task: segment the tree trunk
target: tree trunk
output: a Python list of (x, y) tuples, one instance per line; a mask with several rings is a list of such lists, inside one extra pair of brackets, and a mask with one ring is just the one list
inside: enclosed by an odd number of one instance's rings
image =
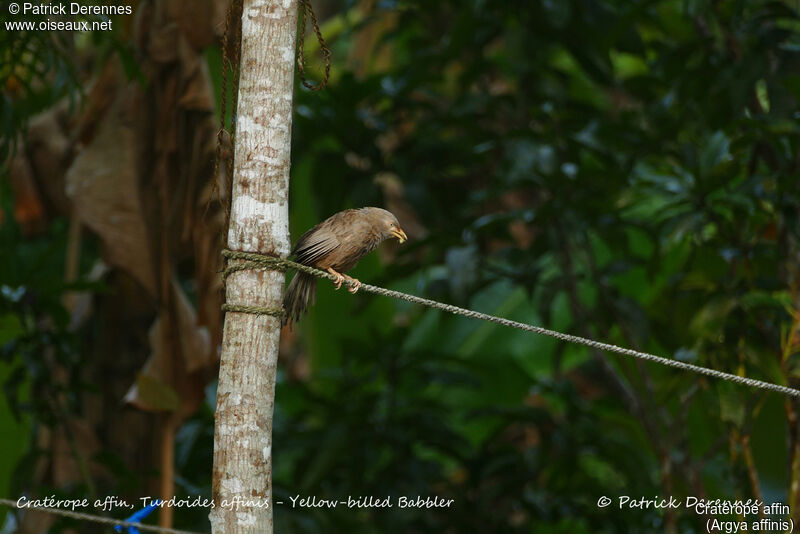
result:
[[(230, 249), (284, 256), (289, 253), (288, 199), (292, 105), (297, 9), (296, 0), (243, 0), (241, 55), (231, 216), (227, 245)], [(209, 515), (213, 533), (246, 533), (271, 534), (273, 530), (271, 467), (273, 406), (280, 330), (280, 318), (229, 312), (225, 317), (217, 399), (212, 490), (216, 506)], [(228, 303), (253, 305), (281, 309), (284, 273), (272, 271), (238, 271), (227, 280), (226, 299)]]

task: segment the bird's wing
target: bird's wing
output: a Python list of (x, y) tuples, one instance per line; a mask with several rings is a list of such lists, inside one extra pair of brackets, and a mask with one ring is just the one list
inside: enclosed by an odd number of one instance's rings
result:
[(298, 262), (307, 265), (313, 265), (326, 256), (335, 250), (340, 247), (340, 242), (336, 235), (325, 225), (321, 224), (307, 232), (298, 240), (293, 252)]

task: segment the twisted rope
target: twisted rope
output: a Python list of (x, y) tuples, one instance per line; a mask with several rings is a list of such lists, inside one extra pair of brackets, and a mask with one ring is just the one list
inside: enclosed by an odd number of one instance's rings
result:
[[(776, 392), (800, 399), (800, 390), (772, 383), (736, 375), (611, 344), (593, 340), (499, 317), (384, 288), (362, 283), (359, 290), (383, 296), (402, 300), (457, 315), (489, 322), (558, 339), (565, 342), (583, 345), (591, 348), (629, 356), (683, 370), (732, 382), (759, 389)], [(227, 267), (225, 271), (226, 275), (239, 270), (257, 268), (283, 271), (291, 269), (334, 281), (336, 277), (324, 271), (286, 259), (245, 252), (225, 250), (222, 255), (229, 260), (238, 260), (242, 262)], [(353, 282), (345, 280), (343, 285), (354, 286)]]
[[(299, 0), (299, 10), (300, 28), (298, 38), (298, 47), (297, 62), (299, 75), (302, 85), (314, 92), (319, 91), (326, 86), (330, 78), (331, 60), (331, 55), (329, 50), (323, 37), (314, 11), (309, 0)], [(307, 80), (305, 74), (305, 66), (304, 41), (307, 15), (310, 15), (313, 28), (320, 46), (320, 50), (325, 64), (325, 69), (323, 78), (319, 83), (315, 85)]]
[[(280, 259), (262, 255), (228, 250), (223, 250), (222, 255), (228, 260), (238, 260), (235, 264), (229, 261), (225, 268), (222, 272), (223, 284), (226, 284), (229, 276), (236, 272), (257, 269), (268, 269), (284, 271), (285, 267), (275, 264), (270, 260), (282, 261)], [(240, 304), (232, 304), (224, 303), (221, 309), (225, 312), (232, 312), (245, 313), (257, 315), (266, 315), (281, 318), (286, 314), (282, 308), (272, 308), (252, 305)]]
[(133, 527), (142, 530), (170, 534), (200, 534), (195, 532), (163, 527), (153, 526), (130, 521), (116, 520), (111, 518), (56, 508), (30, 505), (22, 507), (18, 507), (16, 501), (4, 498), (0, 498), (0, 504), (16, 509), (23, 510), (32, 510), (79, 520), (114, 526)]

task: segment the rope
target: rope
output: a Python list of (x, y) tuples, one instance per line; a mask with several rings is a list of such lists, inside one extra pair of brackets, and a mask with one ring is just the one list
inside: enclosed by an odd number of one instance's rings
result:
[[(264, 261), (258, 261), (266, 259), (280, 260), (279, 259), (261, 255), (227, 250), (223, 250), (222, 255), (229, 260), (241, 260), (233, 264), (228, 264), (222, 272), (223, 285), (225, 285), (229, 276), (236, 272), (262, 268), (270, 268), (283, 271), (285, 268), (270, 264), (266, 265)], [(251, 305), (229, 304), (222, 304), (222, 311), (244, 313), (259, 315), (265, 315), (282, 318), (286, 314), (282, 308), (273, 308)]]
[(74, 519), (115, 526), (132, 527), (142, 530), (170, 534), (200, 534), (195, 532), (143, 524), (136, 522), (125, 521), (94, 515), (48, 507), (29, 505), (31, 506), (18, 507), (16, 501), (4, 498), (0, 498), (0, 504), (13, 508), (23, 510), (33, 510)]
[[(327, 85), (330, 76), (331, 62), (330, 51), (326, 44), (321, 32), (316, 16), (311, 5), (310, 0), (299, 0), (300, 17), (300, 29), (298, 39), (298, 55), (297, 59), (298, 67), (298, 72), (302, 85), (314, 92), (321, 90)], [(323, 57), (325, 64), (325, 71), (322, 80), (316, 85), (313, 84), (306, 80), (305, 73), (304, 41), (306, 25), (307, 14), (310, 16), (314, 31), (320, 46), (320, 51)]]
[[(359, 290), (379, 295), (397, 299), (462, 316), (489, 322), (558, 339), (565, 342), (583, 345), (591, 348), (638, 358), (683, 370), (737, 383), (754, 388), (776, 392), (800, 399), (800, 390), (776, 384), (732, 374), (607, 343), (597, 341), (503, 318), (384, 288), (362, 283)], [(228, 275), (236, 270), (258, 268), (284, 271), (289, 268), (318, 277), (335, 281), (336, 277), (324, 271), (286, 259), (245, 252), (224, 250), (222, 255), (229, 260), (240, 260), (241, 262), (228, 267), (225, 271)], [(343, 285), (354, 286), (353, 282), (345, 280)]]
[[(241, 45), (241, 22), (242, 0), (229, 0), (226, 14), (225, 25), (221, 45), (221, 62), (222, 66), (220, 92), (220, 121), (216, 142), (211, 194), (206, 203), (204, 216), (208, 214), (211, 202), (215, 199), (222, 201), (219, 185), (219, 171), (220, 163), (225, 159), (226, 169), (226, 184), (228, 200), (224, 205), (226, 224), (230, 216), (230, 209), (231, 183), (233, 175), (235, 125), (238, 101), (238, 90), (239, 84)], [(232, 112), (230, 129), (227, 129), (228, 77), (229, 72), (233, 74), (232, 95)], [(223, 155), (223, 148), (226, 133), (228, 138), (228, 151)], [(232, 57), (229, 57), (230, 43), (232, 39), (234, 45)]]
[(234, 312), (258, 315), (268, 315), (281, 318), (285, 315), (284, 311), (281, 309), (270, 308), (250, 305), (222, 304), (221, 310), (227, 312)]

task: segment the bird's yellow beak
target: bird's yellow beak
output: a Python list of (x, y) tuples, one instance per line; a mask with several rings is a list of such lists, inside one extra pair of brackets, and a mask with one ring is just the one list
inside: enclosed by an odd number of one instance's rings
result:
[(398, 239), (400, 243), (404, 242), (408, 239), (407, 236), (403, 230), (399, 228), (396, 228), (391, 231), (392, 235)]

